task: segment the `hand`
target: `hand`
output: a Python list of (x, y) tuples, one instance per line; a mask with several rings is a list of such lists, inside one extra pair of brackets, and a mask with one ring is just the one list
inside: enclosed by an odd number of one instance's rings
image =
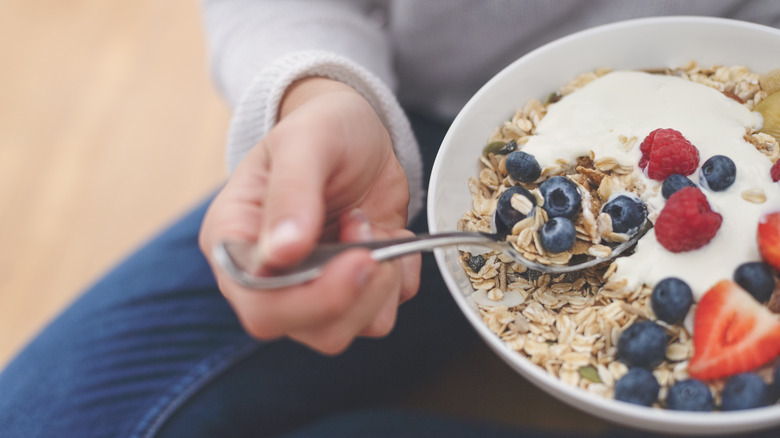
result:
[(246, 156), (208, 210), (200, 234), (200, 247), (213, 267), (220, 289), (231, 304), (248, 333), (259, 339), (272, 339), (287, 336), (326, 354), (336, 354), (346, 349), (356, 336), (385, 336), (393, 328), (399, 304), (415, 295), (419, 286), (420, 256), (409, 256), (390, 262), (377, 263), (370, 258), (366, 249), (348, 251), (328, 264), (320, 278), (307, 284), (276, 290), (247, 290), (229, 279), (211, 260), (211, 250), (216, 242), (229, 239), (259, 241), (259, 257), (264, 267), (281, 268), (293, 265), (304, 258), (319, 240), (353, 241), (403, 237), (412, 234), (405, 230), (409, 192), (406, 177), (394, 154), (389, 135), (371, 106), (362, 96), (344, 84), (322, 78), (309, 78), (298, 82), (289, 88), (282, 102), (278, 124)]

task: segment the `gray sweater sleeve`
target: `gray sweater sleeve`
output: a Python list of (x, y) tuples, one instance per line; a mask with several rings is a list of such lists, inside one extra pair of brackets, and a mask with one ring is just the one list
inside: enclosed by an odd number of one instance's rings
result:
[(208, 39), (212, 75), (221, 91), (234, 111), (228, 134), (227, 157), (228, 168), (231, 172), (244, 156), (275, 124), (279, 104), (286, 88), (297, 79), (310, 76), (322, 76), (341, 81), (353, 87), (365, 97), (383, 121), (391, 136), (396, 154), (409, 180), (411, 201), (409, 207), (410, 218), (422, 208), (422, 166), (417, 144), (407, 119), (393, 93), (395, 79), (391, 67), (391, 49), (381, 22), (375, 18), (370, 6), (377, 2), (334, 0), (203, 0), (204, 21)]

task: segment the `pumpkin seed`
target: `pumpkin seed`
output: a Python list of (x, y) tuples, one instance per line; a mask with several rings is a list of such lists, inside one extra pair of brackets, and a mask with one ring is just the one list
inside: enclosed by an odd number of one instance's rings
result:
[(578, 369), (580, 376), (592, 382), (598, 383), (602, 383), (596, 368), (590, 365), (584, 366)]
[(487, 157), (491, 153), (498, 155), (506, 155), (516, 150), (517, 148), (517, 144), (515, 140), (511, 140), (507, 143), (499, 141), (492, 142), (485, 146), (483, 150), (483, 155)]

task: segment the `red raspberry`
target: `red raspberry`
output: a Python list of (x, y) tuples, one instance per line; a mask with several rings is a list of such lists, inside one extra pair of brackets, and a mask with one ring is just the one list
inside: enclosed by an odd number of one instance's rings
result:
[(775, 182), (780, 181), (780, 160), (776, 161), (770, 170), (770, 175), (773, 181)]
[(654, 227), (657, 240), (666, 249), (675, 253), (696, 249), (705, 245), (715, 236), (722, 222), (722, 216), (718, 213), (712, 211), (705, 195), (697, 187), (686, 187), (670, 196), (655, 222)]
[(680, 132), (673, 129), (656, 129), (649, 134), (640, 145), (642, 156), (639, 162), (639, 167), (643, 169), (651, 179), (662, 181), (671, 174), (691, 175), (697, 168), (699, 163), (699, 152)]

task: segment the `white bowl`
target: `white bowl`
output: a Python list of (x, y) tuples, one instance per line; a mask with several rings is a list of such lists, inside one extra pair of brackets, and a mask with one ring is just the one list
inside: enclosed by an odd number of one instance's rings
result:
[[(530, 52), (497, 74), (474, 95), (457, 116), (444, 139), (433, 168), (428, 198), (428, 219), (431, 232), (455, 231), (458, 219), (472, 207), (466, 179), (477, 175), (481, 150), (490, 134), (531, 98), (544, 99), (548, 93), (582, 73), (605, 67), (616, 69), (633, 69), (681, 66), (692, 59), (703, 65), (744, 65), (759, 73), (780, 67), (776, 54), (780, 53), (780, 30), (733, 20), (698, 17), (663, 17), (632, 20), (601, 26), (570, 35)], [(680, 434), (721, 434), (742, 432), (780, 425), (780, 405), (735, 412), (690, 413), (642, 407), (600, 397), (563, 383), (506, 346), (483, 322), (466, 297), (474, 291), (457, 261), (458, 250), (451, 248), (435, 250), (436, 260), (452, 296), (468, 320), (483, 339), (503, 360), (523, 376), (553, 396), (573, 406), (607, 420), (631, 427)]]

